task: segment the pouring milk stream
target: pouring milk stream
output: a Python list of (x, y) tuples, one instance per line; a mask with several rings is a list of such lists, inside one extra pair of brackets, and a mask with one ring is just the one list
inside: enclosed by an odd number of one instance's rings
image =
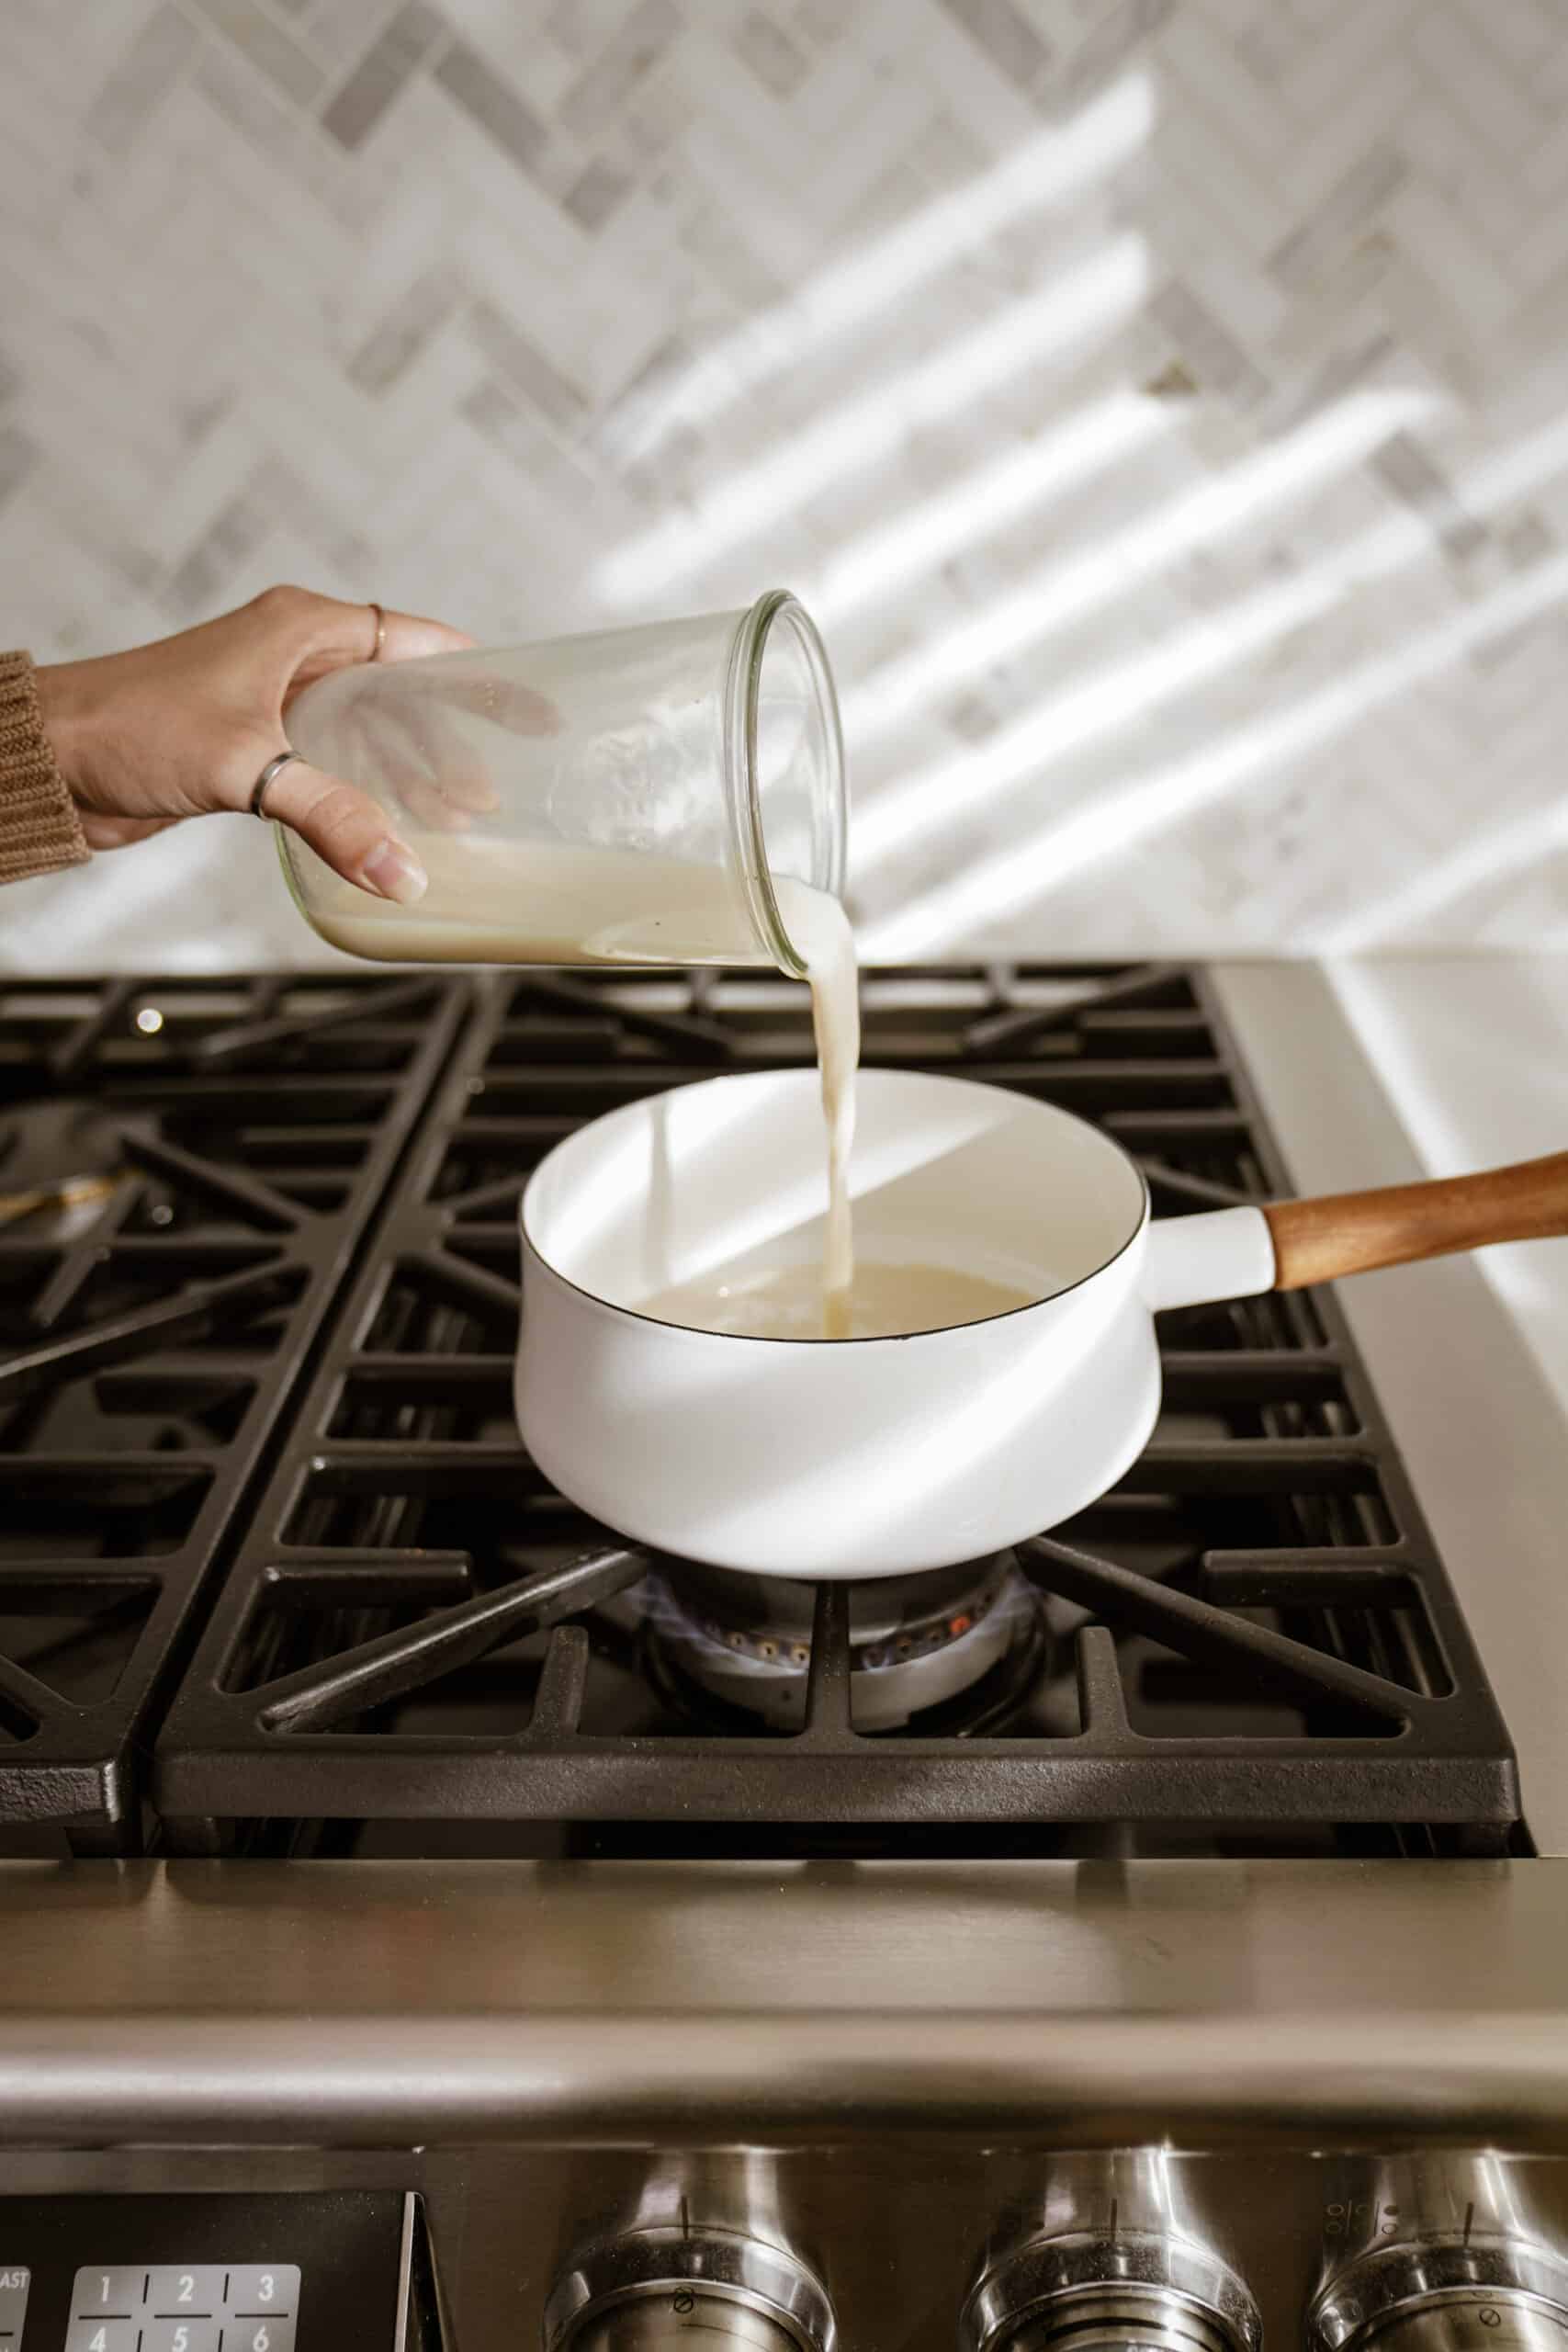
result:
[[(733, 887), (721, 870), (632, 851), (542, 842), (520, 845), (423, 833), (412, 842), (431, 876), (430, 899), (463, 908), (460, 922), (372, 900), (344, 882), (324, 892), (311, 911), (317, 928), (333, 944), (379, 960), (558, 965), (723, 960), (747, 950), (737, 932)], [(717, 1331), (790, 1339), (879, 1337), (982, 1319), (1028, 1303), (1028, 1293), (932, 1265), (855, 1264), (849, 1180), (860, 1043), (857, 959), (850, 920), (835, 896), (789, 876), (777, 876), (773, 884), (783, 921), (807, 967), (826, 1130), (829, 1202), (821, 1269), (791, 1265), (729, 1283), (722, 1268), (643, 1302), (643, 1311), (659, 1319)]]

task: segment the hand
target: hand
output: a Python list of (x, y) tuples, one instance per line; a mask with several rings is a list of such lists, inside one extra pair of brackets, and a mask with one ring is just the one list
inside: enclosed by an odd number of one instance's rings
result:
[(339, 700), (327, 738), (333, 767), (351, 776), (374, 777), (378, 790), (398, 801), (420, 825), (435, 831), (460, 831), (501, 806), (502, 797), (487, 760), (497, 735), (537, 736), (557, 733), (563, 723), (557, 707), (536, 691), (506, 676), (448, 664), (437, 672), (367, 672), (359, 683), (363, 690)]
[[(276, 587), (210, 623), (122, 653), (39, 669), (38, 686), (44, 726), (92, 849), (108, 849), (140, 840), (191, 816), (244, 809), (260, 770), (286, 745), (285, 712), (300, 689), (330, 671), (369, 661), (377, 650), (375, 611), (291, 587)], [(374, 799), (349, 782), (296, 760), (281, 770), (266, 794), (266, 814), (296, 831), (335, 873), (369, 892), (405, 904), (419, 899), (427, 885), (423, 866)], [(434, 784), (429, 764), (406, 748), (390, 786), (425, 821), (462, 822), (464, 808), (487, 806), (484, 780), (457, 772), (456, 788)], [(465, 650), (473, 640), (440, 623), (387, 610), (382, 662)], [(552, 723), (542, 702), (535, 727)]]

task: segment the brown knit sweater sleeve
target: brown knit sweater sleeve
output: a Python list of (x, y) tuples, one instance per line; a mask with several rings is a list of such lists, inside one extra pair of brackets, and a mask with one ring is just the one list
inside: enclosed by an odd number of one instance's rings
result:
[(33, 663), (27, 651), (0, 652), (0, 885), (86, 861), (89, 855), (77, 812), (43, 729)]

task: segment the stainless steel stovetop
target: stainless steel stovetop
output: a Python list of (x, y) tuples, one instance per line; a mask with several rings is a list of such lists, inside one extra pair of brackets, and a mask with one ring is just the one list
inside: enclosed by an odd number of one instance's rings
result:
[[(1, 1180), (11, 1199), (75, 1180), (0, 1227), (0, 1453), (10, 1507), (0, 1523), (0, 1806), (7, 1820), (0, 2011), (0, 2346), (6, 2352), (324, 2352), (328, 2344), (581, 2346), (718, 2334), (766, 2351), (1095, 2339), (1218, 2352), (1440, 2337), (1450, 2351), (1568, 2328), (1568, 2021), (1563, 1996), (1568, 1733), (1539, 1692), (1540, 1644), (1564, 1645), (1554, 1532), (1531, 1478), (1561, 1434), (1486, 1284), (1462, 1262), (1371, 1278), (1287, 1323), (1166, 1335), (1176, 1424), (1093, 1527), (1066, 1532), (1079, 1569), (980, 1563), (971, 1589), (897, 1596), (860, 1621), (803, 1590), (800, 1614), (773, 1625), (581, 1529), (528, 1482), (495, 1392), (513, 1297), (508, 1207), (528, 1155), (620, 1090), (799, 1046), (797, 1012), (769, 982), (666, 983), (344, 981), (11, 991), (0, 1041)], [(1415, 1173), (1399, 1128), (1322, 982), (1290, 967), (1074, 975), (1040, 968), (874, 982), (873, 1055), (976, 1056), (988, 1073), (1114, 1120), (1177, 1206), (1280, 1186), (1330, 1188)], [(1258, 1682), (1255, 1624), (1293, 1642), (1293, 1679)]]

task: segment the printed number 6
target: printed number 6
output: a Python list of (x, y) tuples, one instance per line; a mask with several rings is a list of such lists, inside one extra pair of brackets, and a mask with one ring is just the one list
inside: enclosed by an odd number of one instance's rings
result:
[(265, 2323), (256, 2332), (252, 2340), (252, 2352), (269, 2352), (270, 2337)]

